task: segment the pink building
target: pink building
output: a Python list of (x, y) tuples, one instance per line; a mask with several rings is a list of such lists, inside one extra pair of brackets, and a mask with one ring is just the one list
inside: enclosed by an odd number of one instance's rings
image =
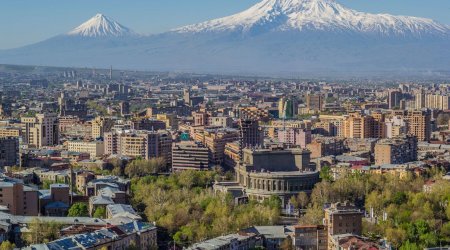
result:
[(298, 128), (285, 128), (287, 129), (282, 129), (278, 130), (278, 138), (279, 142), (285, 143), (293, 145), (297, 145), (301, 147), (302, 148), (306, 148), (307, 144), (311, 143), (311, 131), (306, 129)]

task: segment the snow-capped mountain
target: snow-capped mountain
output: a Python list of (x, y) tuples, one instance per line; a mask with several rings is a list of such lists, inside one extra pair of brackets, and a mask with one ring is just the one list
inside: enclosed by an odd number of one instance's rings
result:
[(248, 9), (240, 13), (226, 17), (184, 27), (173, 30), (176, 32), (186, 33), (236, 31), (248, 32), (253, 29), (266, 28), (266, 31), (313, 30), (350, 32), (348, 31), (375, 33), (389, 35), (393, 34), (402, 35), (410, 34), (420, 36), (424, 34), (448, 35), (450, 31), (449, 27), (435, 22), (429, 19), (405, 16), (395, 16), (387, 14), (372, 14), (361, 12), (346, 8), (339, 4), (333, 0), (264, 0)]
[(136, 35), (133, 31), (106, 17), (99, 14), (68, 33), (35, 44), (12, 50), (0, 51), (0, 63), (91, 67), (108, 67), (112, 65), (117, 68), (168, 71), (246, 74), (295, 75), (307, 74), (327, 76), (353, 74), (363, 75), (372, 74), (384, 75), (387, 71), (405, 75), (415, 74), (421, 72), (448, 71), (450, 67), (450, 27), (425, 18), (364, 13), (344, 7), (334, 0), (263, 0), (243, 12), (230, 16), (183, 27), (157, 35), (145, 36)]
[(102, 14), (97, 14), (90, 19), (74, 29), (66, 34), (72, 36), (93, 37), (116, 37), (133, 36), (137, 34), (130, 29), (109, 18)]

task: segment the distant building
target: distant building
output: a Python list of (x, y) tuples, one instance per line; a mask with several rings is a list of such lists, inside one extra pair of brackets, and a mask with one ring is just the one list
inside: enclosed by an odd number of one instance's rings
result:
[(378, 141), (375, 147), (375, 165), (392, 164), (400, 164), (410, 162), (417, 160), (417, 139), (412, 136), (406, 136), (401, 138), (385, 139)]
[(17, 137), (0, 137), (0, 167), (9, 166), (17, 166), (20, 164), (19, 159), (19, 138)]
[(104, 155), (104, 148), (105, 150), (104, 142), (99, 140), (95, 140), (97, 141), (69, 141), (68, 144), (68, 150), (70, 151), (84, 153), (89, 153), (91, 159), (94, 158), (100, 157)]
[(110, 155), (115, 155), (133, 157), (141, 157), (144, 159), (148, 159), (156, 157), (164, 157), (166, 161), (170, 159), (170, 149), (167, 145), (171, 143), (171, 137), (169, 137), (163, 133), (141, 130), (114, 130), (116, 131), (104, 133), (105, 154)]
[(189, 170), (209, 170), (210, 153), (208, 148), (198, 143), (190, 142), (182, 142), (173, 144), (172, 153), (172, 171)]
[(260, 127), (259, 128), (259, 124), (258, 120), (243, 120), (242, 118), (239, 122), (240, 130), (240, 144), (241, 142), (243, 148), (248, 147), (264, 146), (264, 133)]
[(212, 164), (221, 165), (224, 161), (224, 157), (225, 145), (230, 142), (239, 141), (239, 131), (234, 129), (206, 129), (204, 130), (199, 130), (196, 132), (194, 137), (196, 141), (201, 143), (207, 147), (210, 151), (211, 155), (211, 159), (210, 160)]
[(53, 146), (59, 144), (59, 126), (58, 117), (54, 114), (38, 114), (33, 117), (21, 117), (21, 123), (24, 124), (24, 142), (30, 145), (40, 148), (44, 146)]
[(111, 119), (106, 117), (96, 117), (92, 122), (92, 138), (95, 139), (102, 137), (104, 137), (104, 133), (106, 132), (110, 132), (115, 122)]
[(302, 148), (306, 148), (307, 144), (311, 143), (311, 131), (306, 129), (294, 128), (287, 128), (283, 130), (278, 130), (278, 141), (282, 143), (285, 143), (291, 145), (296, 145), (301, 147)]

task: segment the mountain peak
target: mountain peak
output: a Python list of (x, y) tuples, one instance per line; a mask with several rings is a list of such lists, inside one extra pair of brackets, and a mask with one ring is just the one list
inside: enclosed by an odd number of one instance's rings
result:
[(74, 36), (89, 37), (120, 37), (134, 35), (136, 34), (130, 29), (124, 26), (102, 14), (98, 13), (93, 17), (68, 33), (68, 35)]
[(287, 31), (303, 31), (307, 30), (322, 31), (331, 31), (369, 33), (387, 35), (397, 35), (404, 36), (409, 34), (418, 37), (429, 34), (434, 35), (448, 35), (450, 32), (449, 26), (444, 25), (437, 23), (430, 19), (404, 16), (397, 16), (386, 14), (373, 14), (361, 12), (344, 7), (335, 0), (263, 0), (248, 9), (233, 15), (197, 24), (185, 26), (173, 31), (183, 33), (216, 32), (229, 31), (252, 32)]

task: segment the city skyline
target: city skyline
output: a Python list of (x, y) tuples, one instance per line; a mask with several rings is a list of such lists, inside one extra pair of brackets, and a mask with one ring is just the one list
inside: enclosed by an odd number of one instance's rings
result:
[[(158, 34), (182, 26), (229, 15), (245, 9), (260, 1), (257, 0), (233, 1), (220, 0), (216, 1), (199, 0), (186, 2), (177, 0), (163, 1), (137, 1), (123, 3), (119, 1), (102, 1), (88, 2), (84, 0), (75, 2), (61, 1), (57, 3), (47, 0), (36, 2), (27, 2), (29, 8), (23, 9), (23, 1), (10, 1), (2, 7), (3, 12), (0, 16), (0, 22), (7, 25), (0, 26), (0, 33), (8, 34), (7, 38), (0, 41), (0, 49), (8, 49), (22, 46), (37, 42), (56, 35), (63, 34), (67, 32), (98, 13), (102, 13), (114, 19), (139, 33), (146, 34)], [(450, 8), (450, 2), (442, 0), (435, 0), (426, 2), (417, 0), (411, 1), (402, 0), (394, 2), (385, 0), (375, 2), (367, 0), (358, 1), (348, 0), (337, 0), (340, 4), (360, 11), (378, 13), (386, 13), (430, 18), (444, 24), (450, 24), (450, 17), (446, 14)], [(171, 13), (175, 18), (166, 18)], [(35, 15), (36, 10), (41, 14)], [(12, 24), (9, 20), (15, 20)], [(54, 9), (60, 10), (55, 13)], [(18, 16), (22, 17), (19, 21)]]

